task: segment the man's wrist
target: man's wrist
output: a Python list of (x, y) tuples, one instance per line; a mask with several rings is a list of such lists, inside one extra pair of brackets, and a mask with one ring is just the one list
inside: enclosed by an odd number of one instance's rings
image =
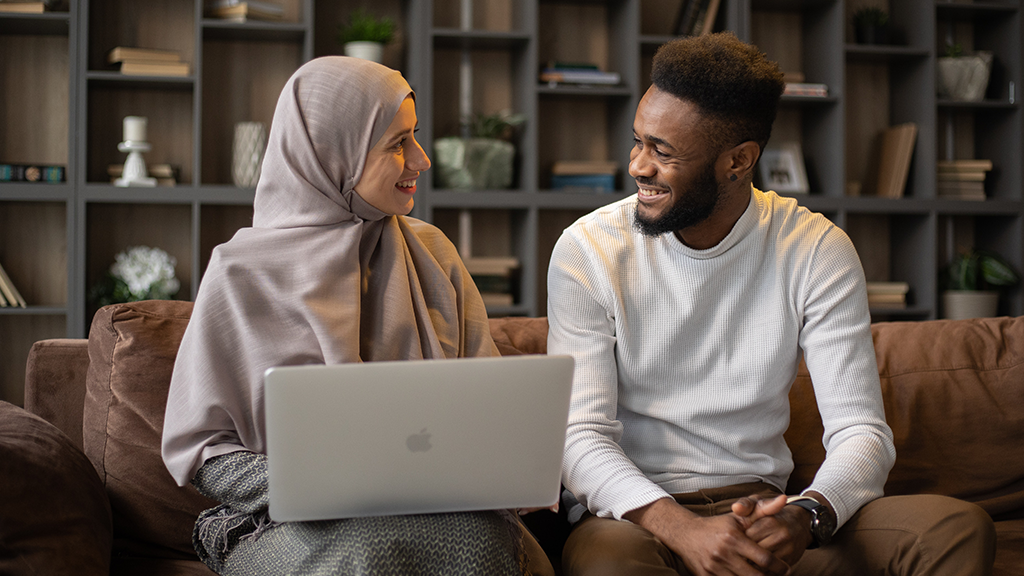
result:
[(809, 531), (812, 538), (812, 544), (808, 547), (809, 549), (827, 545), (835, 531), (837, 523), (835, 514), (832, 508), (827, 504), (827, 500), (823, 502), (810, 495), (787, 497), (787, 506), (791, 505), (802, 508), (807, 511), (810, 518), (808, 525)]

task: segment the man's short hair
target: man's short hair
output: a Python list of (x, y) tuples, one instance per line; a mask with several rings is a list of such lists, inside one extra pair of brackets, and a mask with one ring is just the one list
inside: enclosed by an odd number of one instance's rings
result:
[(710, 145), (720, 151), (747, 141), (755, 141), (763, 150), (768, 141), (784, 86), (783, 74), (776, 63), (768, 60), (765, 54), (752, 45), (742, 42), (731, 32), (718, 33), (674, 40), (662, 45), (655, 54), (652, 67), (652, 82), (658, 89), (695, 104), (711, 123), (704, 128)]

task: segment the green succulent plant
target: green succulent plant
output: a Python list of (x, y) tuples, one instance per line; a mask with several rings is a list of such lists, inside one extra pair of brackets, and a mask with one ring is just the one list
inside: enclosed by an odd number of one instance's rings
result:
[(471, 135), (477, 138), (508, 139), (511, 135), (515, 128), (524, 123), (526, 119), (525, 114), (514, 114), (508, 111), (503, 111), (491, 114), (476, 114), (469, 120)]
[(853, 20), (856, 25), (869, 26), (877, 26), (881, 27), (887, 25), (889, 20), (888, 14), (880, 8), (874, 7), (866, 7), (857, 10), (853, 16)]
[(977, 250), (971, 250), (959, 253), (948, 267), (946, 277), (946, 289), (967, 291), (984, 290), (997, 287), (1011, 286), (1019, 282), (1020, 277), (1010, 264), (997, 254), (993, 252)]
[(366, 41), (386, 44), (394, 38), (396, 27), (395, 21), (387, 17), (376, 17), (365, 10), (359, 8), (350, 14), (348, 22), (340, 25), (338, 30), (337, 41), (341, 44), (356, 41)]

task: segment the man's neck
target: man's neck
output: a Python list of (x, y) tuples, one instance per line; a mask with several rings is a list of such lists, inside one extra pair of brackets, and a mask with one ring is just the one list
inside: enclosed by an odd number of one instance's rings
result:
[(700, 223), (690, 227), (675, 231), (674, 235), (686, 246), (696, 250), (705, 250), (716, 246), (728, 235), (748, 207), (751, 196), (749, 183), (741, 181), (724, 188), (719, 202), (710, 216)]

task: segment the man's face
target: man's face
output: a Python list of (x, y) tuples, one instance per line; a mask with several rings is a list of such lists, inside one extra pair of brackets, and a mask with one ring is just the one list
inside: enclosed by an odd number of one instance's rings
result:
[(702, 223), (712, 214), (719, 201), (720, 189), (715, 168), (716, 152), (708, 149), (702, 129), (701, 115), (696, 106), (652, 86), (641, 100), (634, 121), (634, 146), (630, 155), (629, 174), (637, 181), (639, 192), (634, 224), (641, 233), (652, 236), (684, 229)]

